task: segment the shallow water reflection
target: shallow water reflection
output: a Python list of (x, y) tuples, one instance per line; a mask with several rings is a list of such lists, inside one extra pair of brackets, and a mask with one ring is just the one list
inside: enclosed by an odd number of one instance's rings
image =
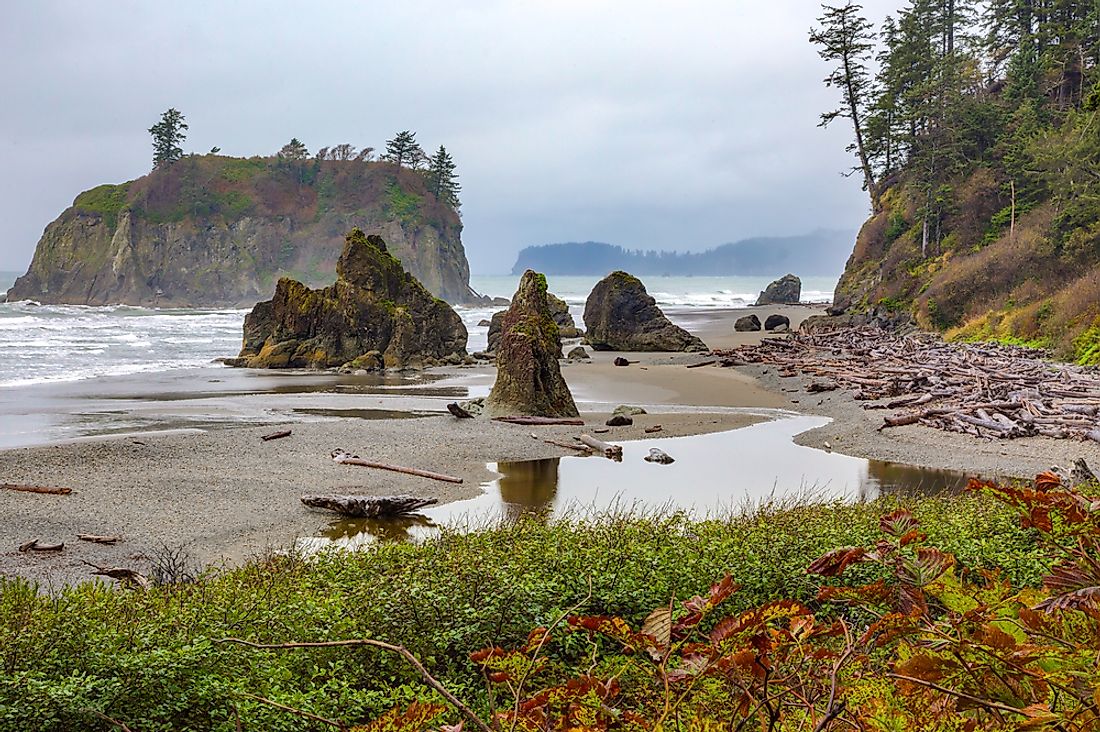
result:
[[(545, 517), (613, 508), (686, 510), (698, 517), (721, 515), (747, 508), (768, 500), (871, 500), (885, 494), (928, 495), (962, 490), (969, 477), (962, 473), (856, 458), (797, 445), (792, 441), (795, 435), (828, 423), (825, 417), (797, 416), (757, 424), (741, 429), (704, 435), (623, 442), (623, 462), (578, 456), (488, 465), (500, 477), (483, 485), (484, 493), (472, 499), (443, 505), (425, 511), (421, 520), (402, 531), (390, 526), (381, 531), (377, 522), (342, 522), (340, 546), (354, 547), (377, 540), (416, 539), (431, 535), (437, 525), (475, 526), (498, 520), (513, 520), (527, 513)], [(651, 447), (659, 447), (676, 459), (666, 466), (643, 461)], [(309, 540), (307, 547), (321, 548), (328, 540)], [(358, 524), (359, 534), (351, 531)]]

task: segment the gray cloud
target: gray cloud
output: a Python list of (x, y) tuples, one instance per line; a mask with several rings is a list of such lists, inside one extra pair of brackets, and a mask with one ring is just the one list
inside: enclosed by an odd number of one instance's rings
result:
[[(459, 9), (443, 1), (274, 3), (270, 2), (131, 2), (46, 2), (6, 4), (0, 26), (0, 156), (4, 173), (0, 178), (0, 269), (24, 269), (43, 227), (87, 187), (136, 178), (149, 168), (148, 128), (169, 105), (183, 110), (191, 127), (186, 148), (202, 152), (217, 144), (229, 155), (269, 154), (295, 135), (312, 149), (344, 141), (378, 147), (398, 129), (414, 129), (425, 148), (445, 144), (460, 164), (467, 252), (475, 272), (506, 271), (522, 245), (593, 238), (633, 247), (699, 249), (747, 236), (798, 233), (819, 226), (856, 228), (868, 210), (857, 180), (838, 176), (851, 162), (845, 151), (847, 129), (816, 129), (817, 115), (836, 99), (819, 81), (826, 70), (805, 38), (819, 8), (809, 0), (661, 2), (638, 1), (472, 2)], [(895, 3), (873, 0), (867, 9), (877, 20)]]

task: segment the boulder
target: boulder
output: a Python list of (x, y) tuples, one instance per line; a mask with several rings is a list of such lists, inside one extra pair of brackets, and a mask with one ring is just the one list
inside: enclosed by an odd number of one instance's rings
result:
[(478, 322), (478, 327), (486, 327), (491, 325), (491, 321), (487, 319), (483, 319)]
[(613, 364), (614, 366), (623, 367), (629, 366), (631, 362), (627, 359), (623, 357), (619, 356), (614, 358)]
[(739, 318), (735, 321), (734, 328), (736, 332), (753, 332), (761, 330), (761, 323), (758, 317), (754, 314), (750, 314)]
[(766, 289), (759, 295), (756, 305), (783, 304), (796, 304), (800, 302), (801, 290), (801, 280), (793, 274), (788, 274), (768, 285)]
[(641, 281), (626, 272), (615, 271), (597, 283), (586, 301), (584, 319), (588, 341), (595, 350), (687, 352), (710, 350), (701, 340), (670, 322), (647, 292)]
[(344, 249), (337, 263), (337, 279), (334, 285), (316, 291), (290, 278), (279, 279), (273, 300), (258, 303), (245, 318), (243, 348), (235, 364), (253, 368), (341, 368), (349, 370), (391, 368), (419, 368), (463, 358), (468, 334), (459, 316), (448, 304), (432, 296), (388, 251), (381, 236), (368, 236), (356, 228), (347, 235)]
[(567, 359), (572, 360), (588, 360), (591, 358), (583, 346), (575, 346), (567, 355)]
[[(547, 292), (547, 297), (550, 307), (551, 315), (559, 330), (559, 338), (575, 338), (583, 334), (576, 326), (565, 301)], [(495, 350), (500, 337), (502, 320), (506, 310), (494, 314), (489, 324), (488, 343), (487, 351), (491, 352)]]
[(778, 314), (772, 314), (767, 317), (764, 323), (764, 330), (771, 331), (781, 328), (789, 330), (790, 326), (790, 321), (788, 317)]
[(545, 276), (530, 270), (524, 273), (510, 307), (502, 316), (500, 336), (496, 343), (497, 377), (485, 405), (490, 416), (523, 415), (558, 417), (577, 417), (579, 413), (571, 394), (561, 374), (558, 359), (561, 349), (558, 327), (553, 318), (547, 294)]
[(611, 427), (622, 426), (628, 426), (633, 425), (633, 418), (622, 414), (616, 414), (609, 418), (605, 423), (606, 425)]
[(612, 412), (613, 415), (619, 415), (634, 416), (647, 414), (647, 411), (643, 408), (635, 406), (625, 405), (618, 405)]

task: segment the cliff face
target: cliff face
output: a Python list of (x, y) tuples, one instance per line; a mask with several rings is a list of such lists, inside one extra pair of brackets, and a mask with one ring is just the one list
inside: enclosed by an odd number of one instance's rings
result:
[(99, 187), (81, 194), (43, 233), (28, 272), (10, 289), (9, 300), (28, 299), (49, 303), (100, 305), (115, 304), (170, 306), (249, 306), (270, 296), (278, 280), (286, 275), (313, 287), (332, 282), (347, 230), (357, 227), (384, 238), (394, 256), (435, 295), (452, 302), (465, 302), (475, 297), (469, 286), (469, 269), (460, 237), (462, 225), (457, 213), (429, 194), (419, 173), (389, 164), (348, 161), (288, 161), (271, 158), (242, 159), (211, 155), (186, 158), (168, 168), (121, 185)]

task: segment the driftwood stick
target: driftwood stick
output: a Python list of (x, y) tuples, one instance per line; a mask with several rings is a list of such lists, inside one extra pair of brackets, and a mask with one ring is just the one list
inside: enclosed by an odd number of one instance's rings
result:
[(533, 433), (530, 436), (534, 439), (539, 439), (543, 442), (550, 445), (580, 452), (589, 452), (590, 448), (584, 445), (572, 444), (549, 439), (544, 439)]
[(622, 459), (623, 449), (621, 446), (608, 443), (587, 434), (581, 434), (578, 439), (583, 443), (591, 448), (595, 451), (602, 454), (606, 457), (613, 459)]
[(330, 510), (354, 518), (373, 518), (385, 516), (394, 516), (410, 514), (421, 508), (438, 502), (436, 498), (425, 498), (406, 495), (382, 496), (342, 495), (330, 494), (328, 495), (303, 495), (300, 500), (306, 506)]
[(261, 437), (261, 440), (265, 442), (280, 439), (291, 436), (293, 430), (282, 430), (268, 434)]
[(689, 364), (685, 367), (689, 369), (699, 368), (715, 364), (717, 361), (716, 359), (708, 360), (696, 363)]
[(126, 568), (118, 567), (105, 568), (85, 560), (84, 564), (93, 568), (92, 574), (98, 576), (105, 576), (119, 581), (125, 585), (130, 585), (142, 589), (148, 589), (151, 585), (150, 580), (144, 575), (134, 570)]
[(4, 489), (12, 491), (56, 495), (68, 495), (72, 493), (72, 489), (67, 487), (63, 488), (23, 485), (5, 483), (0, 485), (0, 489)]
[(559, 418), (532, 416), (503, 416), (491, 418), (495, 421), (511, 424), (531, 426), (548, 425), (584, 426), (584, 421), (580, 419), (570, 418)]
[(112, 545), (117, 543), (122, 540), (122, 536), (118, 535), (105, 535), (83, 534), (78, 534), (77, 538), (82, 541), (108, 545)]
[(462, 478), (420, 469), (365, 460), (341, 450), (335, 450), (332, 454), (333, 460), (338, 463), (378, 469), (426, 478), (449, 483), (461, 484), (464, 482)]
[(29, 551), (42, 552), (51, 552), (62, 551), (64, 548), (64, 543), (60, 542), (49, 544), (40, 543), (40, 539), (36, 538), (22, 544), (18, 547), (18, 551), (24, 553)]

